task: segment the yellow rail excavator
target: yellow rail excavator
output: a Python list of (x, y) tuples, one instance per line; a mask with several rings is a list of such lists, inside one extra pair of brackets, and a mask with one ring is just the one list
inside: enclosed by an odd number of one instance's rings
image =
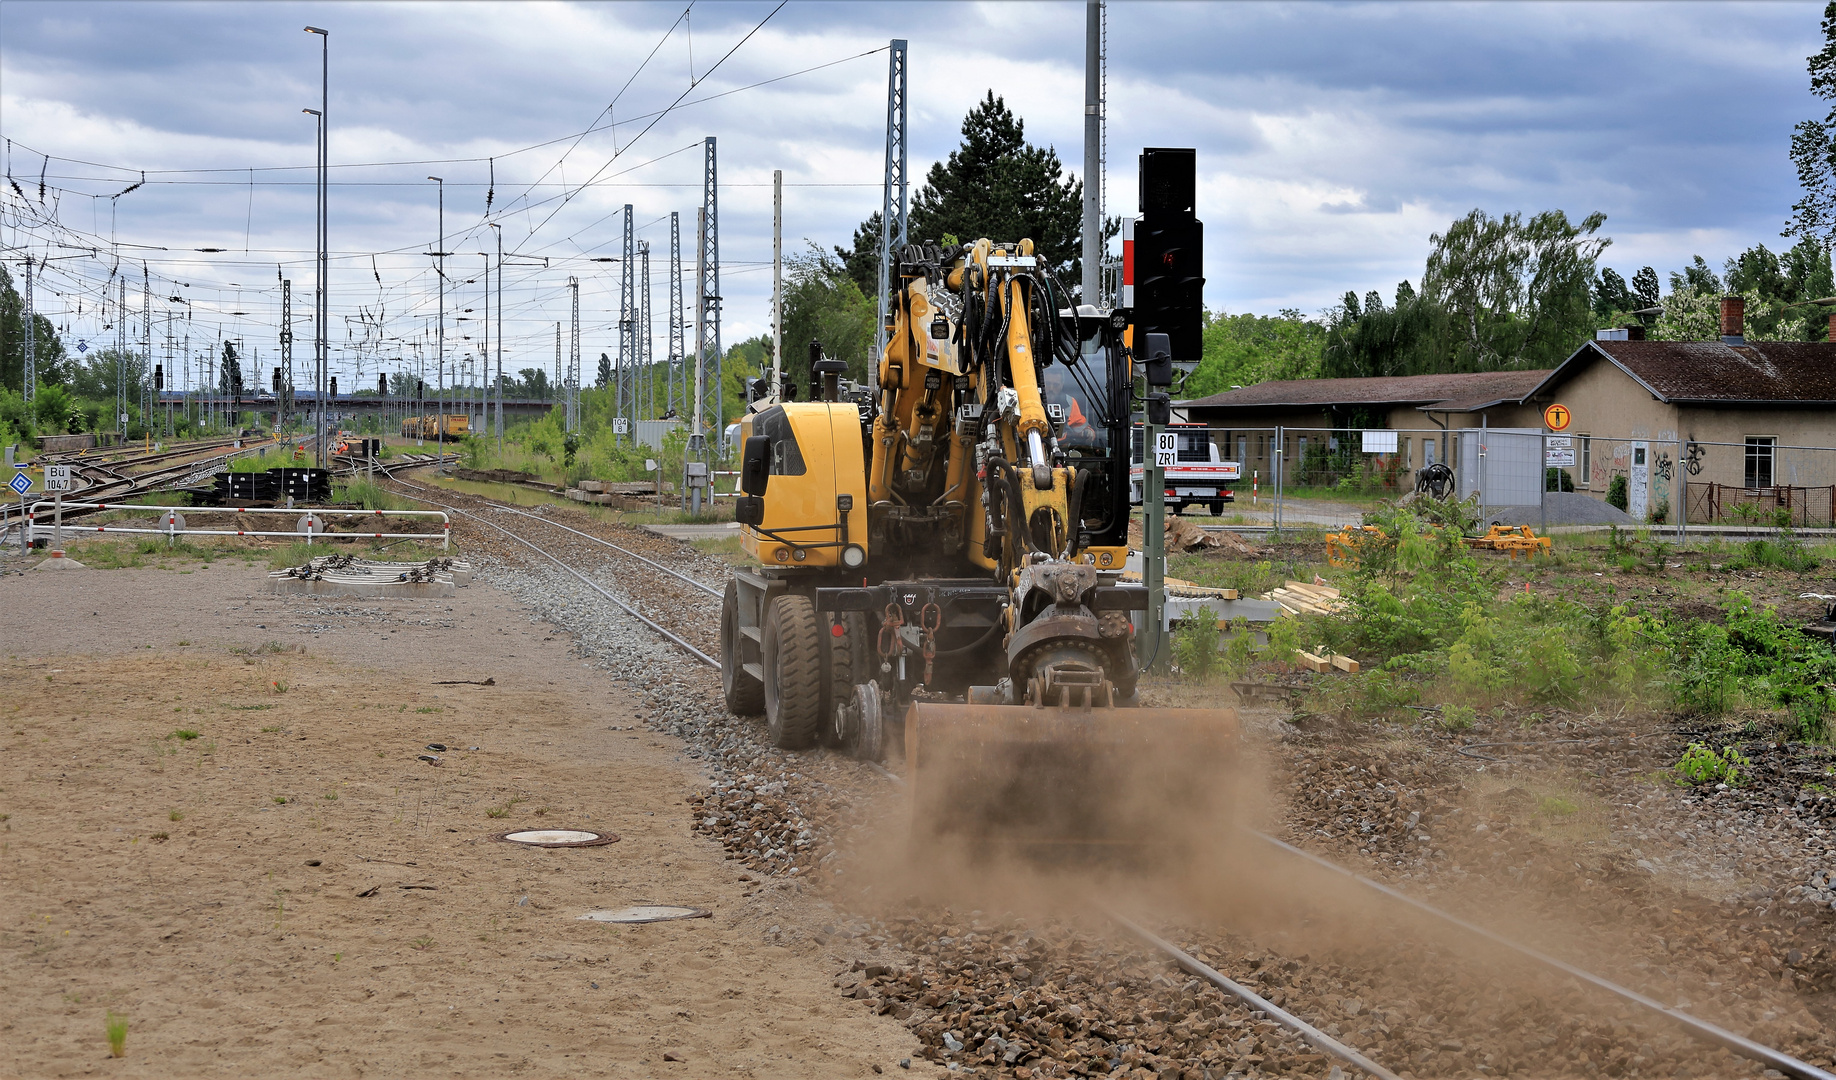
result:
[(841, 401), (842, 365), (811, 344), (810, 401), (790, 400), (783, 387), (762, 387), (741, 424), (743, 455), (737, 517), (752, 565), (737, 572), (725, 590), (720, 629), (725, 704), (737, 715), (764, 715), (771, 740), (784, 749), (826, 744), (874, 761), (903, 747), (915, 834), (980, 850), (995, 845), (1130, 849), (1164, 835), (1168, 812), (1202, 820), (1222, 796), (1237, 731), (1232, 711), (1150, 709), (1138, 705), (1134, 620), (1149, 607), (1146, 589), (1120, 581), (1128, 552), (1130, 440), (1135, 369), (1128, 312), (1073, 305), (1029, 240), (907, 246), (898, 255), (891, 338), (878, 365), (878, 392)]

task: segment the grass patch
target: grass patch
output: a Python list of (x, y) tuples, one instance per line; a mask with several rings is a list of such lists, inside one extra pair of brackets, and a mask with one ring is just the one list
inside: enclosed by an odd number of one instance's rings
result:
[(120, 1058), (125, 1056), (125, 1044), (129, 1027), (127, 1015), (108, 1010), (105, 1019), (105, 1035), (110, 1048), (111, 1057)]
[(167, 737), (170, 739), (176, 739), (187, 742), (199, 738), (201, 733), (195, 730), (185, 729), (176, 729)]

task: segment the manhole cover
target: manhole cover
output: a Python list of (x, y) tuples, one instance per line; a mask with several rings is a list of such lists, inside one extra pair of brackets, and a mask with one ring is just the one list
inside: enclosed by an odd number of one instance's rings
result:
[(711, 917), (711, 911), (697, 908), (665, 905), (640, 905), (622, 909), (591, 911), (577, 918), (584, 920), (617, 923), (645, 923)]
[(557, 848), (562, 847), (584, 847), (610, 844), (618, 841), (619, 837), (614, 834), (568, 829), (537, 829), (533, 830), (518, 830), (494, 835), (492, 839), (529, 846)]

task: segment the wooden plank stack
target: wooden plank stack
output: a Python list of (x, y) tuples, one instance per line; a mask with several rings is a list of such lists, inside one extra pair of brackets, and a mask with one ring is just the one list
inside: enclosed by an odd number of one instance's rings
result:
[(1289, 580), (1284, 585), (1264, 595), (1262, 599), (1276, 601), (1291, 615), (1311, 614), (1326, 615), (1342, 614), (1346, 606), (1338, 589), (1328, 586)]

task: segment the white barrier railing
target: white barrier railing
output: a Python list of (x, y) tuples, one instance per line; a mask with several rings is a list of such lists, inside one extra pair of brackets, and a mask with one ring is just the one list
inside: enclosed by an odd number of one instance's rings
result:
[(213, 535), (303, 537), (309, 544), (317, 537), (331, 536), (388, 539), (431, 539), (431, 533), (350, 532), (330, 533), (323, 528), (320, 518), (332, 516), (375, 517), (438, 517), (441, 521), (442, 551), (450, 548), (450, 518), (446, 512), (431, 510), (359, 510), (304, 507), (288, 508), (206, 507), (184, 508), (191, 514), (303, 514), (295, 530), (190, 529), (180, 508), (154, 505), (109, 503), (64, 503), (61, 508), (103, 511), (157, 511), (162, 517), (159, 528), (132, 527), (107, 524), (64, 527), (60, 522), (48, 527), (36, 523), (42, 507), (60, 508), (48, 499), (32, 504), (27, 516), (24, 539), (28, 545), (39, 533), (52, 532), (54, 543), (61, 543), (61, 531), (66, 528), (79, 532), (165, 535), (171, 543), (180, 535)]

